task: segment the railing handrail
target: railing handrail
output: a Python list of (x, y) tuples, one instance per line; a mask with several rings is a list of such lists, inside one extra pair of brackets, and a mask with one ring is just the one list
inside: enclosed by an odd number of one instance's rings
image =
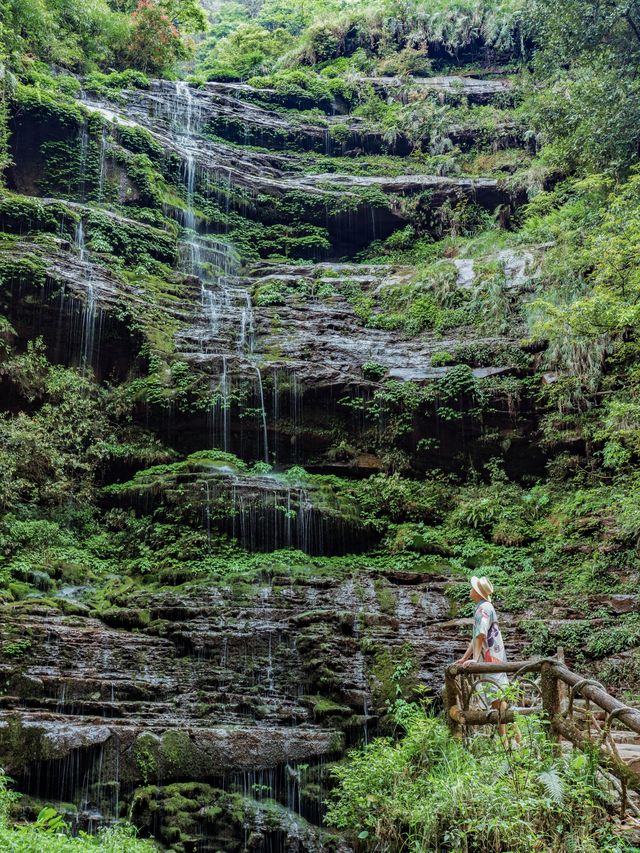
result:
[(547, 662), (560, 663), (558, 658), (545, 657), (518, 661), (511, 661), (500, 663), (471, 662), (464, 665), (458, 664), (450, 664), (447, 668), (447, 673), (453, 676), (465, 673), (477, 674), (482, 673), (514, 673), (526, 668), (541, 669), (543, 663)]
[(640, 711), (624, 703), (612, 696), (601, 686), (596, 686), (593, 682), (580, 683), (585, 681), (584, 677), (577, 674), (560, 664), (553, 665), (554, 674), (573, 690), (579, 684), (579, 691), (582, 696), (588, 699), (610, 715), (614, 715), (628, 728), (640, 735)]
[(520, 661), (512, 661), (500, 663), (473, 662), (465, 665), (452, 664), (447, 667), (447, 674), (452, 677), (465, 674), (480, 674), (503, 673), (511, 674), (523, 671), (541, 671), (544, 664), (548, 664), (554, 675), (573, 690), (579, 685), (580, 694), (609, 714), (614, 714), (622, 723), (635, 732), (640, 734), (640, 711), (615, 698), (600, 685), (585, 678), (581, 675), (572, 671), (556, 657), (546, 657)]
[[(622, 784), (623, 808), (627, 801), (626, 794), (627, 785), (640, 794), (640, 774), (620, 757), (612, 737), (611, 729), (614, 719), (630, 731), (640, 735), (640, 709), (630, 706), (610, 695), (600, 683), (570, 670), (564, 663), (564, 656), (559, 648), (558, 656), (500, 663), (469, 662), (465, 665), (450, 664), (445, 671), (445, 703), (448, 721), (454, 735), (459, 737), (465, 727), (514, 721), (522, 709), (509, 708), (477, 710), (469, 707), (469, 699), (476, 687), (487, 680), (481, 677), (500, 672), (515, 675), (533, 672), (541, 674), (540, 692), (541, 704), (525, 708), (525, 714), (542, 712), (547, 721), (550, 736), (555, 740), (565, 738), (581, 749), (595, 749), (601, 766), (616, 776)], [(581, 709), (584, 719), (576, 725), (574, 717), (574, 699), (579, 694), (587, 703), (587, 709)], [(596, 715), (587, 711), (590, 702), (604, 713), (604, 723), (600, 724)], [(470, 694), (464, 687), (464, 677), (474, 677)], [(592, 740), (592, 728), (595, 724), (597, 739)], [(560, 701), (564, 694), (565, 702)]]

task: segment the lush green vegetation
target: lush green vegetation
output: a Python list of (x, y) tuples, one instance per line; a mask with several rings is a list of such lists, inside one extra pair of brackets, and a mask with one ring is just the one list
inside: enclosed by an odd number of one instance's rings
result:
[(400, 849), (465, 851), (494, 849), (525, 853), (532, 851), (620, 853), (633, 849), (610, 827), (607, 818), (611, 795), (600, 777), (594, 758), (583, 754), (561, 755), (553, 748), (539, 724), (530, 720), (520, 722), (524, 729), (523, 743), (519, 748), (506, 747), (492, 738), (480, 736), (465, 744), (452, 738), (442, 722), (425, 714), (419, 707), (400, 702), (396, 709), (396, 719), (405, 732), (399, 741), (383, 738), (352, 754), (346, 764), (335, 769), (339, 785), (328, 810), (328, 821), (375, 851)]
[[(371, 576), (380, 618), (395, 618), (396, 598), (384, 579), (394, 571), (447, 577), (452, 615), (469, 615), (467, 577), (479, 570), (492, 576), (500, 607), (516, 615), (528, 652), (547, 655), (561, 644), (574, 664), (634, 696), (640, 686), (640, 623), (634, 605), (640, 573), (640, 339), (640, 91), (640, 7), (637, 2), (576, 0), (438, 0), (432, 3), (268, 0), (218, 3), (208, 22), (195, 0), (0, 0), (0, 514), (0, 604), (11, 614), (42, 612), (68, 619), (94, 617), (166, 639), (168, 623), (154, 616), (149, 597), (221, 588), (243, 601), (266, 579), (276, 587)], [(402, 737), (375, 742), (337, 767), (328, 819), (366, 850), (626, 851), (590, 756), (558, 756), (535, 723), (522, 750), (502, 750), (481, 736), (466, 747), (451, 739), (439, 721), (402, 702), (395, 710)], [(179, 265), (186, 221), (215, 260), (203, 263), (212, 278), (244, 262), (288, 263), (303, 269), (258, 279), (250, 292), (262, 332), (282, 333), (283, 316), (323, 311), (348, 318), (350, 334), (390, 334), (399, 347), (425, 347), (432, 376), (402, 382), (372, 356), (356, 368), (345, 387), (296, 389), (293, 377), (276, 381), (269, 364), (288, 364), (278, 346), (247, 358), (248, 370), (232, 382), (180, 354), (177, 341), (190, 330), (201, 295), (198, 281)], [(248, 84), (241, 94), (263, 117), (278, 113), (273, 127), (226, 115), (206, 117), (201, 134), (229, 157), (252, 155), (300, 180), (276, 191), (256, 190), (198, 167), (188, 188), (181, 156), (141, 126), (110, 122), (78, 100), (80, 89), (126, 112), (128, 99), (149, 92), (154, 75)], [(298, 522), (304, 508), (346, 528), (361, 554), (310, 556), (292, 548), (253, 553), (229, 533), (249, 509), (275, 522)], [(0, 848), (18, 851), (148, 851), (126, 826), (74, 839), (58, 815), (44, 812), (35, 825), (12, 825), (11, 794), (0, 784)], [(88, 309), (64, 292), (56, 276), (74, 252), (89, 253), (111, 293), (98, 363), (80, 365), (75, 357)], [(458, 189), (396, 190), (339, 179), (424, 177), (496, 179), (495, 196)], [(500, 94), (474, 100), (459, 85), (433, 95), (428, 78), (447, 72), (509, 81)], [(377, 711), (398, 693), (393, 658), (378, 651)], [(2, 637), (2, 656), (18, 668), (31, 652), (31, 640), (10, 629)], [(11, 133), (34, 144), (18, 178), (9, 171)], [(233, 422), (232, 452), (211, 449), (211, 421)], [(351, 712), (335, 700), (318, 695), (311, 706), (316, 719)], [(346, 253), (351, 271), (315, 268), (312, 262)], [(384, 266), (385, 284), (359, 275), (358, 263)], [(177, 811), (188, 781), (163, 794)], [(137, 808), (154, 808), (153, 787), (138, 793)], [(69, 585), (84, 587), (82, 602), (62, 595)], [(240, 478), (251, 495), (242, 506), (235, 497)], [(214, 795), (205, 790), (193, 802), (193, 815)], [(615, 597), (633, 601), (616, 619)], [(268, 463), (262, 460), (266, 431), (272, 446)], [(236, 340), (229, 343), (229, 362), (240, 354)], [(367, 632), (353, 642), (367, 652)]]
[(305, 3), (303, 7), (290, 0), (265, 0), (255, 18), (251, 18), (241, 3), (223, 5), (214, 22), (210, 38), (202, 50), (203, 68), (212, 79), (241, 79), (264, 71), (276, 56), (284, 69), (301, 63), (312, 66), (318, 65), (325, 78), (335, 78), (336, 72), (349, 69), (370, 71), (377, 66), (384, 73), (409, 73), (428, 74), (432, 64), (426, 53), (430, 42), (440, 43), (449, 55), (469, 48), (479, 38), (510, 57), (518, 50), (518, 2), (479, 2), (467, 0), (454, 6), (442, 0), (425, 8), (418, 4), (407, 4), (390, 0), (371, 4), (365, 9), (343, 0)]
[(40, 853), (45, 850), (54, 853), (85, 853), (85, 851), (99, 850), (105, 853), (149, 853), (157, 848), (149, 842), (138, 839), (133, 828), (125, 824), (118, 825), (101, 831), (95, 836), (83, 832), (78, 836), (71, 836), (70, 827), (52, 807), (44, 807), (33, 824), (10, 825), (9, 815), (19, 797), (7, 785), (7, 779), (3, 772), (0, 778), (0, 842), (4, 850), (14, 853)]

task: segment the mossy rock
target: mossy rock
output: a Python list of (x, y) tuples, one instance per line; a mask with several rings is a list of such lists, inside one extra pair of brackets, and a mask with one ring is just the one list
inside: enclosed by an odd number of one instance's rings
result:
[(315, 718), (320, 720), (329, 717), (349, 717), (352, 713), (352, 709), (348, 706), (336, 702), (329, 698), (321, 696), (309, 697), (309, 704), (311, 704), (312, 710)]

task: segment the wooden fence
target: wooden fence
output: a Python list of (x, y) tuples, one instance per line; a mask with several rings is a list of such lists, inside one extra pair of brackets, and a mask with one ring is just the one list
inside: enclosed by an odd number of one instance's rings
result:
[[(567, 741), (582, 750), (596, 754), (602, 769), (614, 783), (620, 795), (623, 811), (630, 810), (640, 816), (640, 808), (627, 798), (628, 789), (640, 793), (640, 737), (640, 710), (629, 706), (611, 696), (599, 682), (573, 672), (565, 666), (560, 652), (557, 657), (499, 664), (471, 663), (466, 666), (450, 665), (446, 671), (444, 699), (448, 723), (453, 734), (461, 738), (472, 726), (514, 722), (519, 715), (540, 715), (547, 726), (551, 738), (557, 741)], [(483, 687), (493, 673), (507, 673), (510, 677), (507, 705), (495, 710), (484, 697)]]

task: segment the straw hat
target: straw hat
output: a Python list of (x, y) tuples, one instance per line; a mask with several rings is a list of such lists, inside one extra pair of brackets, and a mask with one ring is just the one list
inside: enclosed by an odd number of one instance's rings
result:
[(474, 590), (484, 599), (491, 602), (491, 595), (493, 594), (494, 590), (493, 586), (486, 576), (480, 577), (472, 576), (470, 583)]

